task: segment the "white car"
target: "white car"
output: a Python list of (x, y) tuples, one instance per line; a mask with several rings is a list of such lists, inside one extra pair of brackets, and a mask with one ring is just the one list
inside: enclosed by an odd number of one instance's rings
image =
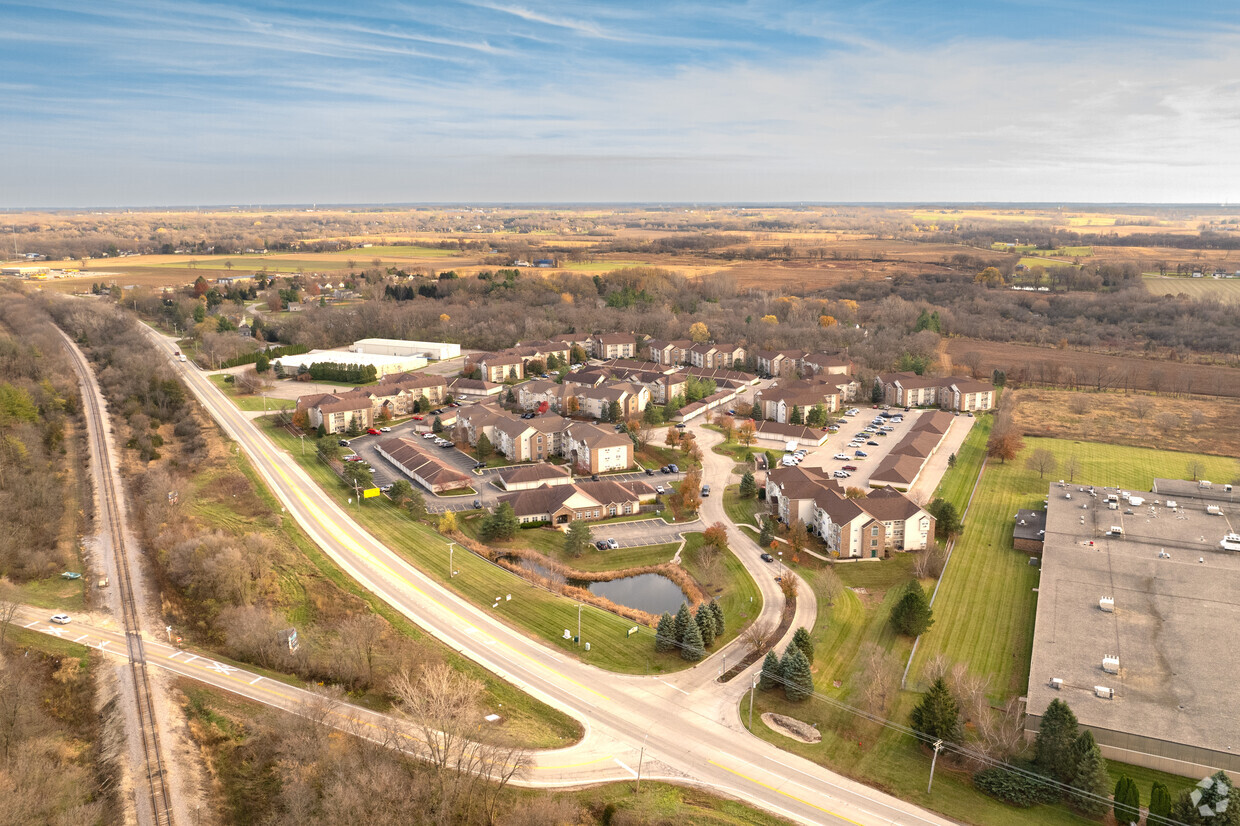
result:
[(423, 438), (429, 440), (437, 438), (433, 432), (428, 432), (423, 434)]
[(657, 485), (655, 489), (657, 494), (663, 495), (666, 491), (663, 485)]
[(391, 432), (391, 427), (384, 426), (379, 428), (380, 432), (386, 433)]
[(848, 478), (851, 474), (847, 471), (841, 470), (837, 470), (832, 474), (836, 478)]
[(50, 619), (52, 623), (64, 625), (69, 624), (71, 620), (70, 616), (66, 614), (60, 613), (52, 616)]
[(618, 549), (619, 547), (617, 540), (610, 538), (605, 541), (609, 549)]
[(837, 453), (833, 458), (836, 460), (842, 460), (846, 461), (851, 458), (848, 454), (842, 453)]

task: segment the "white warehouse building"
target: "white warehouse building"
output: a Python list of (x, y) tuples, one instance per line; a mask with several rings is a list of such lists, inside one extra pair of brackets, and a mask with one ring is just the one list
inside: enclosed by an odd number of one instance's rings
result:
[(418, 341), (376, 338), (357, 340), (350, 348), (353, 352), (363, 354), (393, 356), (422, 356), (429, 360), (444, 360), (461, 356), (460, 345), (455, 343)]
[(272, 361), (273, 365), (279, 365), (286, 374), (295, 374), (302, 365), (309, 367), (318, 363), (334, 363), (355, 366), (375, 366), (379, 377), (421, 369), (427, 365), (427, 359), (420, 355), (405, 356), (361, 353), (338, 350), (313, 350), (307, 354), (282, 356)]

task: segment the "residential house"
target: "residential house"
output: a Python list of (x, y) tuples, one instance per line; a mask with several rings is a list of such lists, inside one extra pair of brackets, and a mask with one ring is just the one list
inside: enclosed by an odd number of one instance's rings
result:
[(373, 426), (373, 411), (372, 402), (364, 392), (350, 391), (338, 394), (316, 394), (298, 397), (296, 404), (296, 411), (306, 413), (309, 427), (315, 429), (321, 426), (329, 433), (343, 433), (348, 431), (352, 425), (359, 430), (365, 430)]
[(639, 417), (650, 400), (650, 390), (642, 385), (623, 382), (591, 387), (574, 387), (569, 391), (576, 397), (580, 414), (598, 419), (605, 418), (612, 403), (620, 404), (621, 419)]
[(985, 411), (994, 408), (994, 391), (992, 385), (971, 379), (953, 376), (939, 377), (919, 376), (911, 372), (879, 374), (876, 380), (886, 404), (907, 407), (939, 407), (959, 412)]
[(569, 384), (558, 384), (552, 380), (535, 379), (516, 386), (515, 396), (518, 407), (524, 410), (535, 410), (546, 404), (545, 410), (562, 412), (563, 401), (570, 392)]
[(521, 380), (524, 376), (524, 367), (525, 361), (520, 355), (494, 354), (484, 354), (474, 358), (473, 364), (480, 369), (482, 380), (487, 381), (501, 383), (508, 379)]
[(790, 423), (795, 411), (799, 408), (803, 423), (805, 417), (817, 404), (823, 404), (828, 413), (833, 413), (839, 410), (842, 400), (839, 388), (828, 383), (813, 381), (789, 380), (779, 380), (776, 384), (755, 393), (755, 402), (761, 407), (762, 418), (781, 423)]
[(501, 495), (497, 502), (509, 504), (522, 524), (546, 522), (563, 531), (572, 521), (592, 521), (639, 513), (643, 502), (654, 498), (654, 491), (645, 482), (620, 483), (609, 481), (600, 481), (541, 486), (534, 488)]
[(771, 376), (781, 376), (790, 370), (795, 370), (798, 363), (807, 355), (806, 351), (800, 350), (790, 350), (778, 351), (758, 350), (753, 353), (756, 369), (760, 375)]
[(693, 346), (693, 342), (687, 339), (670, 341), (652, 340), (648, 343), (647, 349), (650, 361), (656, 364), (667, 366), (683, 365), (687, 360), (686, 351)]
[(637, 352), (637, 341), (632, 333), (611, 333), (609, 334), (597, 334), (589, 337), (587, 350), (593, 358), (600, 359), (634, 358)]
[(739, 346), (726, 344), (695, 344), (686, 350), (686, 362), (697, 368), (708, 369), (732, 369), (739, 361), (742, 365), (745, 360), (745, 349)]
[(579, 472), (592, 474), (626, 470), (634, 465), (634, 446), (631, 437), (608, 428), (602, 428), (589, 423), (573, 422), (563, 432), (562, 453)]

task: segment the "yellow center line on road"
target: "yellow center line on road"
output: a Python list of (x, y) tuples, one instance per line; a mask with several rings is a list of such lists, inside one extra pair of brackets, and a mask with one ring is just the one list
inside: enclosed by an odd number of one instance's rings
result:
[(315, 504), (310, 499), (300, 484), (296, 483), (268, 450), (261, 435), (255, 438), (258, 443), (257, 451), (268, 464), (281, 478), (315, 520), (339, 542), (365, 561), (396, 582), (404, 586), (465, 627), (481, 634), (485, 634), (511, 653), (577, 687), (610, 702), (609, 697), (563, 674), (503, 641), (496, 639), (445, 604), (440, 602), (363, 547), (346, 533)]
[(804, 805), (809, 806), (855, 826), (864, 826), (863, 824), (823, 807), (805, 800), (780, 789), (750, 777), (710, 759), (709, 763), (740, 778), (780, 794)]

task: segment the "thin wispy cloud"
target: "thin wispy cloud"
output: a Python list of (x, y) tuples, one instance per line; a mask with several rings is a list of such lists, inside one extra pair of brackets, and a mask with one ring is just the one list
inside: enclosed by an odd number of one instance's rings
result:
[(64, 0), (0, 4), (0, 155), (8, 161), (0, 205), (335, 201), (448, 201), (1235, 200), (1240, 168), (1235, 132), (1240, 104), (1240, 30), (1219, 3), (1168, 9), (1146, 2), (960, 2), (949, 14), (916, 2), (670, 2), (640, 7), (604, 2), (328, 2), (169, 2), (165, 0), (97, 0), (84, 10)]

